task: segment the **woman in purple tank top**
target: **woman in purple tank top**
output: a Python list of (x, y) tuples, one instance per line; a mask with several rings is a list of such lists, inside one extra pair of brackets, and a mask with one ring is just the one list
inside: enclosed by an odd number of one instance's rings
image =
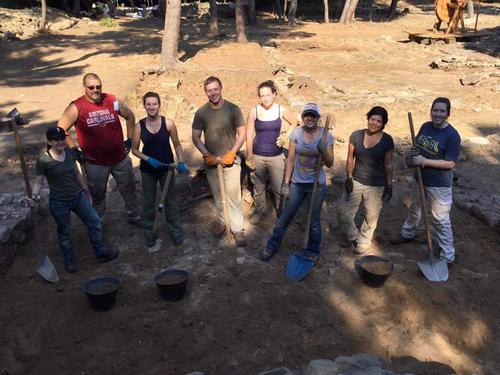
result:
[(286, 143), (291, 132), (297, 124), (296, 117), (288, 110), (275, 102), (277, 91), (274, 81), (265, 81), (258, 86), (258, 93), (260, 100), (260, 104), (250, 110), (247, 120), (247, 137), (246, 141), (247, 157), (247, 166), (252, 170), (251, 177), (254, 188), (254, 198), (255, 208), (250, 220), (251, 224), (256, 225), (260, 223), (266, 211), (266, 187), (268, 180), (275, 197), (275, 201), (279, 200), (279, 194), (284, 172), (284, 162), (283, 147)]

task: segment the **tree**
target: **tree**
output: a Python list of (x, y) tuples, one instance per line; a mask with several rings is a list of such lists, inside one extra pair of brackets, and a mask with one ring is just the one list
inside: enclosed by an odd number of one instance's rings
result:
[(247, 43), (248, 41), (246, 34), (245, 27), (245, 13), (243, 0), (235, 0), (235, 19), (236, 27), (237, 41), (240, 43)]
[(256, 9), (255, 0), (248, 0), (248, 7), (247, 9), (248, 13), (248, 17), (249, 25), (256, 25), (257, 23)]
[(43, 32), (45, 28), (46, 24), (46, 20), (47, 10), (46, 0), (41, 0), (41, 17), (38, 31), (41, 32)]
[(217, 36), (218, 34), (218, 19), (217, 4), (216, 0), (210, 0), (210, 9), (209, 7), (210, 17), (209, 36)]
[(329, 7), (328, 0), (323, 0), (324, 4), (324, 19), (325, 23), (329, 23)]
[(80, 0), (74, 0), (73, 5), (73, 7), (72, 12), (75, 17), (80, 17)]
[(295, 26), (296, 24), (296, 13), (298, 4), (298, 0), (290, 0), (290, 5), (288, 15), (288, 25), (291, 26)]
[(161, 70), (171, 68), (174, 66), (177, 59), (181, 14), (181, 0), (167, 0), (164, 28), (164, 33), (162, 41), (161, 64)]
[(340, 17), (339, 23), (342, 23), (346, 25), (350, 25), (354, 21), (355, 11), (359, 0), (346, 0), (342, 14), (341, 19)]

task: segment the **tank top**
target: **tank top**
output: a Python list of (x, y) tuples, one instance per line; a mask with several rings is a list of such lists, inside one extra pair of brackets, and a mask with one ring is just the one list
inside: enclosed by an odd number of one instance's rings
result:
[[(146, 118), (140, 119), (141, 135), (141, 140), (143, 144), (142, 153), (148, 156), (156, 159), (163, 163), (170, 164), (174, 162), (174, 158), (170, 144), (170, 136), (166, 124), (166, 120), (164, 116), (161, 116), (161, 122), (159, 131), (153, 134), (146, 128)], [(140, 170), (150, 174), (157, 174), (158, 170), (154, 169), (150, 164), (142, 160), (140, 162)]]
[(270, 120), (266, 121), (258, 119), (258, 105), (256, 108), (255, 131), (255, 137), (253, 141), (253, 151), (255, 155), (272, 157), (280, 155), (282, 153), (282, 149), (275, 144), (280, 133), (282, 122), (280, 112), (281, 108), (278, 104), (278, 118), (274, 120)]
[(76, 123), (76, 131), (79, 145), (83, 152), (86, 159), (91, 163), (99, 165), (112, 165), (117, 163), (125, 158), (124, 144), (123, 143), (124, 139), (121, 124), (118, 116), (119, 112), (117, 99), (112, 95), (103, 93), (101, 103), (96, 103), (90, 102), (83, 96), (77, 99), (73, 102), (78, 110), (78, 115)]

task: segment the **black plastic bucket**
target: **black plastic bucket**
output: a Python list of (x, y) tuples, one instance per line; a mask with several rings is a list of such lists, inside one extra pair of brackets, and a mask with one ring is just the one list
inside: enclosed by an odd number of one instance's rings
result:
[(102, 277), (89, 280), (85, 283), (83, 288), (85, 293), (87, 296), (91, 306), (96, 310), (101, 311), (105, 311), (110, 309), (114, 306), (119, 288), (121, 285), (120, 281), (116, 278), (110, 277)]
[(177, 269), (169, 269), (171, 270), (166, 270), (159, 273), (153, 278), (161, 294), (165, 300), (170, 301), (178, 301), (183, 298), (185, 293), (189, 275), (188, 271)]
[(354, 262), (356, 271), (365, 284), (369, 286), (374, 288), (382, 286), (393, 271), (393, 265), (390, 261), (385, 258), (372, 255), (362, 257)]

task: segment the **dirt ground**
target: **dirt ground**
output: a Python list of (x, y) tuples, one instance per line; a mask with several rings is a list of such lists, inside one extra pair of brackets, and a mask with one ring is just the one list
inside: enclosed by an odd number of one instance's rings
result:
[[(162, 241), (159, 252), (148, 253), (140, 227), (127, 225), (120, 196), (115, 190), (110, 194), (104, 233), (106, 241), (123, 253), (116, 261), (102, 265), (95, 264), (83, 225), (74, 219), (74, 236), (80, 270), (75, 274), (65, 273), (58, 253), (55, 226), (49, 215), (41, 219), (44, 244), (28, 241), (20, 250), (9, 272), (0, 281), (0, 371), (6, 374), (183, 374), (197, 369), (207, 374), (251, 374), (281, 366), (299, 368), (310, 360), (369, 351), (382, 357), (394, 372), (435, 375), (460, 374), (497, 374), (500, 368), (498, 268), (499, 234), (455, 206), (452, 216), (458, 258), (447, 283), (431, 284), (419, 273), (416, 261), (427, 258), (423, 232), (418, 234), (423, 243), (394, 246), (387, 241), (402, 225), (409, 192), (408, 175), (397, 152), (394, 198), (383, 208), (372, 252), (390, 258), (396, 269), (382, 289), (366, 288), (353, 270), (354, 255), (339, 247), (339, 230), (335, 210), (341, 194), (348, 134), (365, 126), (365, 114), (373, 105), (382, 104), (390, 111), (387, 129), (402, 151), (408, 144), (407, 111), (412, 111), (416, 125), (426, 120), (433, 97), (445, 95), (453, 99), (451, 122), (469, 144), (486, 138), (490, 143), (470, 149), (457, 168), (469, 186), (488, 195), (500, 194), (497, 175), (500, 159), (498, 108), (498, 14), (496, 6), (487, 5), (479, 27), (497, 34), (469, 43), (422, 45), (407, 42), (407, 31), (432, 26), (433, 14), (422, 10), (403, 15), (391, 22), (358, 22), (352, 27), (306, 21), (294, 30), (267, 18), (248, 32), (251, 44), (234, 44), (232, 25), (223, 20), (221, 27), (226, 36), (214, 41), (205, 37), (208, 27), (205, 19), (183, 22), (182, 61), (175, 70), (159, 76), (138, 73), (144, 67), (158, 63), (162, 23), (152, 20), (120, 20), (120, 27), (107, 29), (88, 21), (56, 34), (1, 44), (0, 75), (0, 116), (15, 106), (32, 122), (20, 132), (28, 149), (30, 166), (42, 144), (45, 126), (54, 123), (69, 101), (81, 94), (80, 80), (84, 73), (94, 71), (103, 78), (104, 89), (126, 99), (138, 116), (144, 116), (139, 97), (149, 89), (162, 93), (164, 113), (176, 120), (192, 175), (177, 179), (179, 204), (190, 198), (189, 181), (202, 160), (190, 142), (190, 125), (196, 108), (206, 101), (202, 88), (203, 79), (212, 74), (219, 76), (224, 84), (223, 96), (241, 106), (245, 114), (257, 103), (256, 87), (262, 80), (275, 79), (280, 87), (280, 101), (297, 112), (306, 101), (317, 101), (324, 111), (335, 114), (336, 161), (329, 173), (328, 191), (322, 214), (324, 234), (321, 261), (302, 283), (290, 283), (283, 274), (288, 255), (299, 245), (304, 229), (300, 219), (289, 228), (281, 250), (268, 264), (257, 260), (276, 219), (272, 210), (258, 228), (247, 223), (252, 209), (245, 203), (247, 248), (238, 248), (212, 238), (208, 230), (214, 212), (212, 200), (200, 200), (182, 212), (186, 244), (175, 248), (164, 230), (160, 234)], [(115, 308), (105, 313), (92, 311), (80, 287), (88, 278), (106, 275), (120, 278), (122, 285)], [(180, 302), (162, 302), (151, 279), (158, 271), (171, 267), (184, 268), (190, 272), (187, 296)], [(11, 133), (1, 133), (0, 190), (19, 191), (22, 182)], [(43, 247), (58, 268), (61, 280), (56, 284), (43, 283), (35, 273), (36, 252)], [(456, 61), (474, 61), (476, 67), (457, 64), (446, 69), (431, 69), (432, 61), (454, 56)], [(480, 71), (490, 76), (474, 86), (461, 86), (460, 78)]]

